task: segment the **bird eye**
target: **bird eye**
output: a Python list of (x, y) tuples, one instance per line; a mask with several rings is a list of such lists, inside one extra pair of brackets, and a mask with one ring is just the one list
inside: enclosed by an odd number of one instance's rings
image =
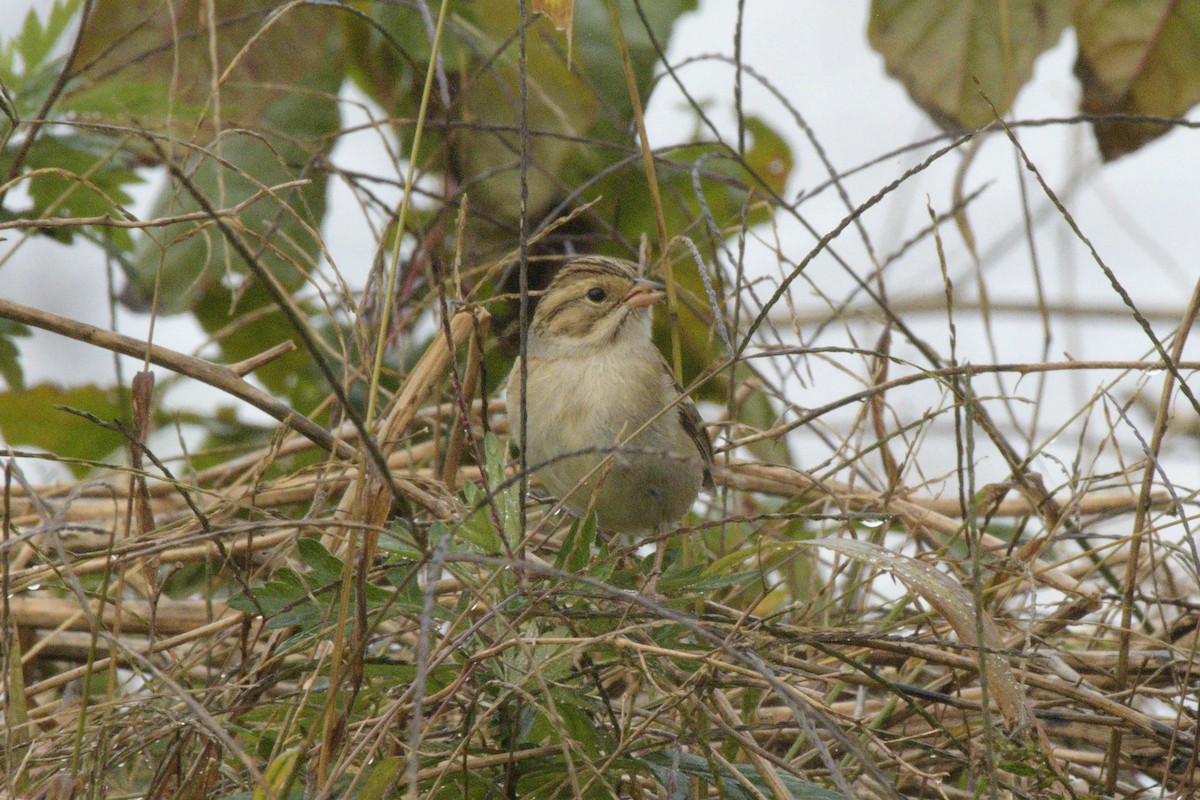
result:
[(593, 287), (585, 294), (588, 300), (594, 303), (599, 303), (604, 301), (607, 297), (607, 293), (602, 287)]

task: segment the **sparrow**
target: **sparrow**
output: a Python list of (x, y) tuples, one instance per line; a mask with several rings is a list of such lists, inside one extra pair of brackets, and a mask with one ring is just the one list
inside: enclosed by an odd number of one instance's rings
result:
[(523, 387), (520, 358), (512, 367), (506, 392), (507, 412), (514, 440), (521, 442), (521, 394), (525, 393), (527, 428), (524, 440), (527, 466), (569, 509), (582, 516), (595, 509), (599, 528), (616, 533), (662, 531), (685, 515), (702, 487), (712, 490), (712, 448), (694, 404), (686, 397), (651, 338), (652, 306), (666, 298), (662, 285), (641, 278), (634, 263), (615, 258), (589, 256), (572, 259), (558, 271), (536, 305), (528, 332), (526, 382)]

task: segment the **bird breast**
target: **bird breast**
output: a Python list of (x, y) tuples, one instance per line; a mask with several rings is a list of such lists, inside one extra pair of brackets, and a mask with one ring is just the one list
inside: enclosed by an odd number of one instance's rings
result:
[[(603, 528), (620, 531), (645, 530), (680, 519), (695, 498), (704, 474), (700, 454), (680, 424), (678, 408), (662, 410), (677, 397), (675, 388), (650, 342), (641, 358), (599, 350), (579, 358), (530, 359), (528, 371), (526, 463), (552, 492), (561, 497), (580, 514), (595, 504)], [(520, 441), (520, 366), (514, 368), (507, 393), (508, 413), (515, 440)], [(620, 444), (622, 449), (615, 453), (604, 452)]]

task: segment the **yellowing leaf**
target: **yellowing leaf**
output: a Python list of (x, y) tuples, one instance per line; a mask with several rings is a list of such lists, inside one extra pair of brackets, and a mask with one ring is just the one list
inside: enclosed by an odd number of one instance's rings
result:
[[(517, 49), (509, 43), (518, 22), (517, 5), (499, 0), (478, 0), (473, 7), (489, 24), (476, 30), (472, 48), (489, 53), (501, 50), (502, 54), (473, 80), (469, 90), (461, 99), (463, 120), (479, 126), (460, 131), (457, 155), (465, 175), (475, 176), (471, 187), (473, 204), (492, 213), (507, 214), (520, 207), (519, 161), (513, 157), (519, 150), (517, 135), (499, 129), (515, 130), (520, 117), (518, 103), (520, 68)], [(530, 141), (532, 163), (538, 166), (527, 171), (528, 207), (533, 214), (542, 213), (561, 197), (561, 174), (570, 162), (588, 158), (577, 138), (587, 136), (601, 111), (595, 94), (545, 37), (530, 36), (528, 43), (529, 70), (527, 74), (528, 107), (526, 121), (532, 131), (553, 131), (556, 135), (535, 135)]]
[[(1076, 4), (1075, 25), (1079, 42), (1079, 54), (1075, 71), (1083, 86), (1082, 111), (1095, 114), (1121, 113), (1170, 117), (1181, 116), (1200, 101), (1200, 2), (1165, 3), (1158, 0), (1081, 0)], [(1095, 122), (1094, 131), (1103, 158), (1108, 161), (1134, 150), (1171, 129), (1168, 125), (1131, 121)]]
[[(162, 79), (171, 75), (175, 118), (167, 121), (181, 135), (204, 143), (211, 137), (214, 125), (251, 127), (286, 94), (286, 87), (307, 84), (313, 71), (331, 69), (330, 15), (325, 10), (299, 6), (277, 15), (280, 4), (270, 0), (171, 0), (97, 0), (83, 32), (76, 60), (86, 68), (80, 86), (86, 88), (90, 81), (129, 83), (150, 82), (147, 88), (163, 94)], [(117, 107), (116, 123), (128, 124)], [(195, 115), (202, 108), (207, 114), (200, 120)], [(220, 114), (213, 107), (219, 100)], [(216, 65), (210, 60), (215, 51)]]
[(574, 0), (533, 0), (532, 6), (534, 10), (547, 16), (557, 30), (569, 30), (572, 25), (574, 6)]
[(573, 26), (574, 0), (534, 0), (533, 5), (534, 10), (543, 14), (548, 18), (557, 30), (566, 31), (568, 55), (568, 65), (572, 63), (573, 49)]
[[(252, 800), (266, 800), (270, 797), (279, 797), (286, 786), (290, 783), (301, 753), (299, 749), (292, 749), (281, 754), (269, 764), (264, 774), (266, 786), (260, 786), (256, 788), (252, 796)], [(270, 793), (266, 787), (270, 788)]]
[(794, 159), (786, 140), (760, 117), (751, 116), (746, 118), (745, 124), (752, 137), (752, 145), (745, 157), (746, 163), (754, 172), (756, 177), (760, 179), (777, 194), (782, 194), (794, 164)]
[(945, 128), (966, 128), (990, 122), (994, 114), (984, 99), (985, 95), (1001, 115), (1010, 110), (1019, 89), (1029, 80), (1036, 57), (1056, 43), (1067, 24), (1071, 6), (1069, 0), (885, 0), (873, 0), (868, 34), (871, 45), (883, 55), (888, 73), (902, 82), (915, 102)]

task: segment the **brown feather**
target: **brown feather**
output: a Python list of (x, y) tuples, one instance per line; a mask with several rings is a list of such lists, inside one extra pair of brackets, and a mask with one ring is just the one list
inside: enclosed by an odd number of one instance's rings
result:
[[(703, 460), (703, 487), (712, 492), (715, 488), (711, 467), (714, 461), (714, 451), (710, 440), (703, 426), (703, 422), (694, 403), (690, 399), (685, 397), (678, 405), (680, 422), (684, 430), (696, 446)], [(683, 395), (683, 390), (664, 358), (662, 358), (662, 367), (670, 377), (673, 386), (678, 394)]]

